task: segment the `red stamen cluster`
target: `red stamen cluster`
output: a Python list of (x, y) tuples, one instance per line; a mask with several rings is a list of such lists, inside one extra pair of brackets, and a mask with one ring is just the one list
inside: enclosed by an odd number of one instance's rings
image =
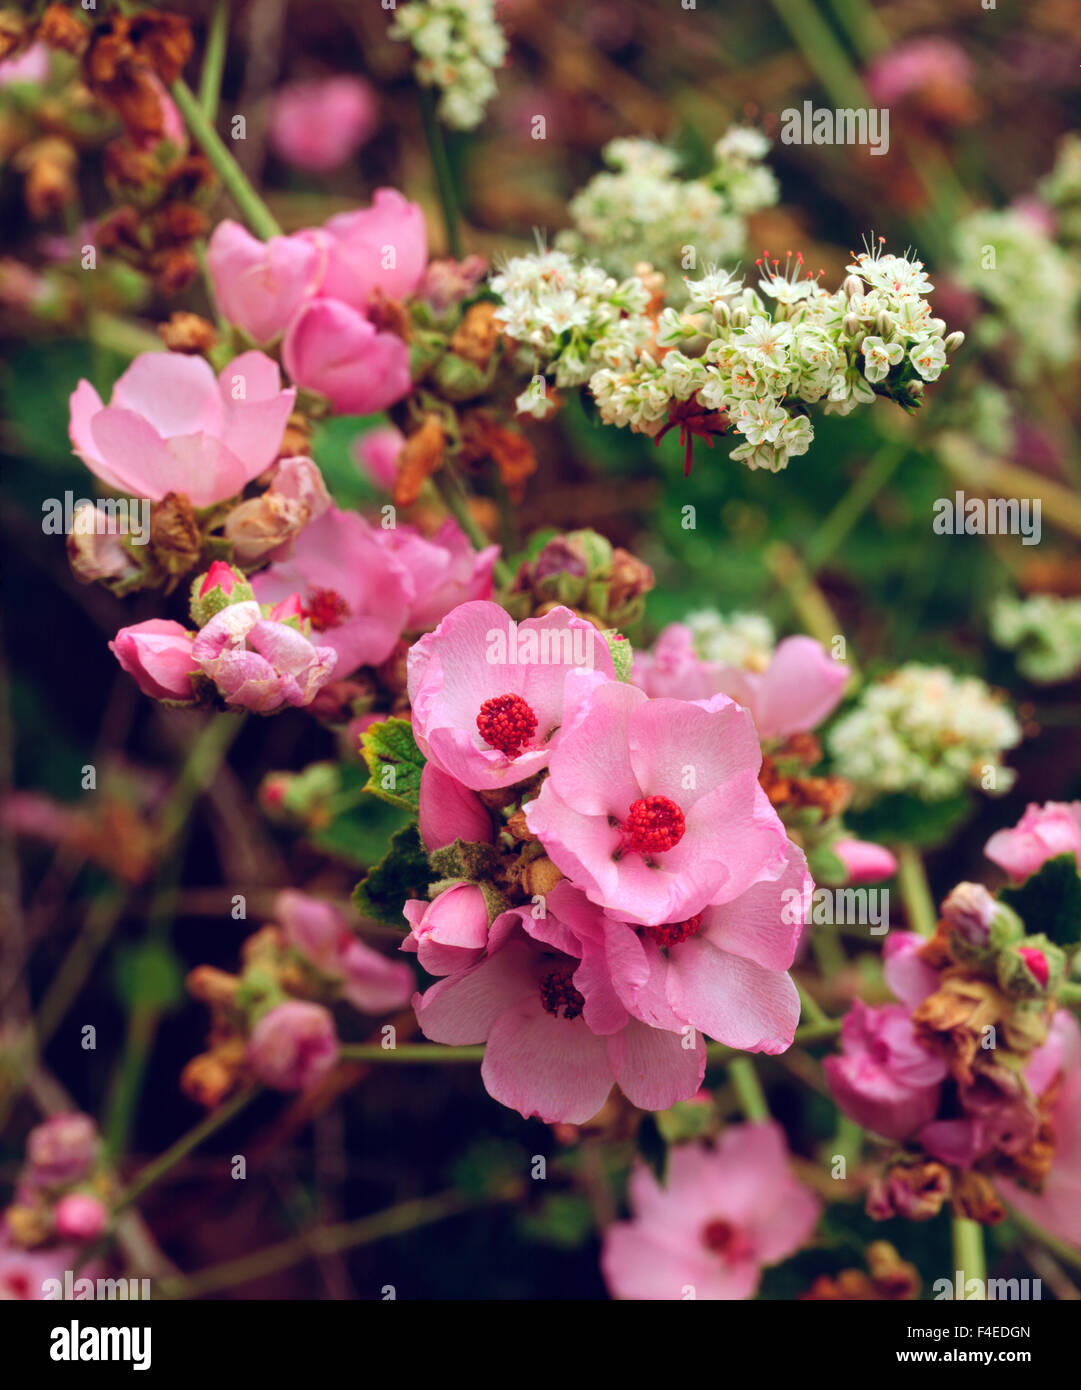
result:
[(484, 701), (476, 720), (477, 729), (487, 744), (512, 758), (517, 756), (533, 738), (538, 722), (536, 714), (520, 695), (507, 693)]
[(542, 982), (540, 988), (540, 995), (543, 1007), (549, 1013), (558, 1017), (561, 1008), (563, 1018), (569, 1020), (575, 1019), (582, 1014), (585, 1003), (584, 997), (572, 982), (572, 969), (556, 970)]
[(697, 934), (702, 926), (702, 916), (699, 912), (682, 922), (653, 926), (646, 926), (643, 930), (645, 935), (665, 948), (675, 946)]
[(751, 1247), (746, 1237), (729, 1222), (718, 1218), (708, 1222), (701, 1232), (702, 1245), (714, 1254), (733, 1260), (747, 1257), (751, 1252)]
[(685, 821), (683, 813), (677, 804), (669, 798), (657, 794), (636, 800), (631, 806), (622, 828), (627, 836), (631, 848), (644, 854), (662, 853), (675, 847), (685, 834)]
[(342, 596), (334, 590), (321, 588), (312, 590), (304, 610), (304, 616), (309, 619), (313, 629), (320, 631), (337, 626), (350, 614), (350, 608)]

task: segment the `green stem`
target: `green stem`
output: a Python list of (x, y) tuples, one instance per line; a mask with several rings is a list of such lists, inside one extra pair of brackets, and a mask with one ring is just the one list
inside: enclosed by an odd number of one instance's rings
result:
[(910, 929), (929, 938), (934, 935), (938, 917), (922, 858), (918, 850), (910, 844), (898, 846), (898, 881)]
[(828, 1018), (816, 1000), (801, 986), (797, 984), (797, 988), (801, 1003), (801, 1013), (807, 1017), (814, 1024), (821, 1025), (829, 1023)]
[(133, 358), (146, 351), (164, 351), (164, 343), (158, 334), (143, 328), (140, 324), (100, 310), (93, 310), (88, 314), (85, 327), (87, 336), (95, 347), (103, 348), (123, 357)]
[(208, 25), (207, 40), (200, 80), (198, 100), (200, 110), (208, 122), (213, 123), (216, 118), (220, 97), (221, 84), (224, 67), (227, 36), (229, 0), (217, 0)]
[[(386, 1210), (350, 1223), (318, 1228), (251, 1254), (204, 1269), (189, 1278), (160, 1280), (158, 1284), (159, 1296), (166, 1298), (190, 1298), (244, 1284), (319, 1256), (337, 1253), (411, 1231), (461, 1213), (478, 1205), (475, 1198), (455, 1190), (438, 1195), (402, 1202)], [(521, 1185), (516, 1183), (488, 1200), (505, 1201), (521, 1195)]]
[[(963, 1217), (953, 1217), (951, 1226), (954, 1268), (961, 1273), (962, 1297), (977, 1300), (986, 1300), (986, 1269), (982, 1227), (979, 1223)], [(979, 1279), (982, 1291), (969, 1296), (964, 1290), (969, 1279)]]
[(194, 94), (181, 78), (172, 84), (171, 92), (191, 132), (254, 233), (265, 240), (282, 234), (281, 228), (218, 134), (211, 120), (207, 118)]
[(880, 447), (866, 467), (821, 524), (809, 541), (805, 554), (805, 561), (808, 574), (813, 577), (840, 547), (871, 503), (888, 481), (907, 452), (907, 444), (892, 441)]
[[(457, 521), (476, 550), (481, 550), (492, 543), (471, 514), (465, 492), (449, 463), (445, 462), (442, 468), (435, 474), (433, 479), (441, 500)], [(514, 576), (510, 566), (503, 559), (498, 559), (493, 567), (496, 580), (501, 587), (509, 586)]]
[(459, 212), (456, 191), (441, 126), (436, 115), (435, 98), (430, 88), (420, 87), (418, 91), (423, 127), (429, 150), (442, 210), (449, 253), (456, 260), (461, 259), (462, 253), (459, 230)]
[(444, 1046), (436, 1044), (405, 1044), (392, 1048), (384, 1048), (379, 1044), (343, 1044), (340, 1049), (340, 1058), (349, 1061), (366, 1061), (415, 1062), (441, 1064), (460, 1062), (476, 1062), (484, 1059), (484, 1044), (466, 1046)]
[(853, 70), (845, 51), (830, 25), (824, 20), (811, 0), (772, 0), (773, 6), (798, 45), (808, 65), (819, 78), (826, 90), (844, 107), (868, 106), (863, 85)]
[(830, 0), (831, 9), (845, 31), (855, 50), (863, 62), (867, 62), (888, 48), (892, 42), (889, 32), (872, 7), (863, 0)]
[(259, 1087), (253, 1087), (240, 1092), (211, 1113), (141, 1170), (118, 1198), (113, 1213), (119, 1212), (131, 1205), (206, 1139), (239, 1113), (258, 1093)]
[(1065, 982), (1060, 985), (1056, 996), (1058, 1004), (1063, 1007), (1075, 1010), (1081, 1009), (1081, 983)]
[(751, 1059), (745, 1054), (734, 1058), (729, 1064), (728, 1073), (739, 1098), (740, 1104), (748, 1120), (752, 1122), (768, 1121), (770, 1117), (769, 1107)]

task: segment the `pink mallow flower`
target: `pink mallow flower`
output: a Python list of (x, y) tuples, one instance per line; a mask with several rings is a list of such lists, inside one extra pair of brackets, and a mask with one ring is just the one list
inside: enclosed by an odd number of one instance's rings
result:
[(353, 156), (374, 132), (378, 119), (378, 105), (374, 89), (362, 79), (347, 74), (328, 78), (293, 82), (278, 89), (272, 97), (268, 135), (271, 147), (278, 157), (295, 167), (316, 173), (325, 173), (337, 169)]
[(281, 605), (264, 618), (259, 603), (249, 600), (228, 606), (211, 619), (192, 642), (192, 656), (202, 671), (213, 680), (226, 702), (260, 713), (271, 713), (285, 704), (300, 706), (308, 705), (330, 678), (337, 662), (337, 653), (330, 646), (316, 646), (296, 628), (279, 619), (289, 613)]
[(378, 487), (387, 492), (392, 490), (396, 479), (398, 458), (405, 441), (404, 434), (393, 425), (387, 425), (363, 432), (353, 443), (352, 452), (363, 473)]
[(402, 944), (402, 949), (416, 953), (419, 963), (430, 975), (446, 975), (478, 962), (487, 948), (489, 932), (489, 916), (486, 900), (480, 887), (467, 881), (453, 885), (437, 895), (432, 901), (410, 900), (404, 904), (403, 912), (412, 929), (411, 934)]
[(507, 786), (534, 776), (547, 764), (560, 739), (564, 716), (564, 681), (569, 671), (585, 667), (602, 679), (615, 677), (609, 649), (599, 630), (564, 607), (556, 607), (542, 617), (517, 623), (496, 603), (475, 600), (456, 607), (434, 630), (411, 647), (408, 660), (408, 683), (414, 734), (426, 757), (468, 787), (478, 790)]
[(664, 629), (650, 651), (636, 656), (634, 679), (650, 696), (695, 700), (706, 699), (718, 693), (726, 694), (751, 712), (761, 739), (781, 738), (815, 729), (832, 711), (840, 700), (850, 673), (848, 667), (833, 658), (820, 643), (807, 636), (788, 637), (778, 644), (765, 670), (760, 672), (703, 660), (695, 650), (691, 629), (677, 622)]
[[(604, 960), (604, 916), (572, 885), (560, 882), (548, 895), (543, 917), (535, 919), (530, 908), (511, 909), (492, 922), (485, 956), (441, 979), (413, 1001), (420, 1028), (433, 1041), (449, 1044), (486, 1043), (481, 1075), (490, 1096), (527, 1117), (534, 1115), (549, 1123), (584, 1123), (600, 1111), (615, 1083), (633, 1104), (648, 1110), (664, 1109), (697, 1093), (704, 1074), (706, 1053), (703, 1041), (666, 1028), (653, 1028), (633, 1016), (619, 999)], [(449, 956), (432, 964), (452, 964)]]
[(298, 309), (315, 290), (325, 268), (325, 251), (306, 235), (274, 236), (263, 242), (238, 223), (228, 219), (217, 225), (207, 247), (207, 266), (218, 305), (225, 318), (262, 344), (283, 334)]
[(0, 1227), (0, 1301), (38, 1301), (57, 1296), (55, 1290), (63, 1288), (65, 1273), (80, 1267), (80, 1278), (92, 1279), (97, 1277), (101, 1265), (81, 1266), (82, 1252), (76, 1245), (56, 1246), (29, 1250), (17, 1245)]
[(92, 1195), (84, 1193), (71, 1193), (58, 1200), (53, 1212), (54, 1230), (56, 1235), (64, 1239), (74, 1240), (85, 1243), (97, 1239), (104, 1231), (107, 1221), (107, 1212), (101, 1201)]
[(1059, 855), (1072, 852), (1081, 860), (1081, 800), (1069, 803), (1047, 802), (1041, 805), (1030, 803), (1015, 827), (998, 831), (988, 839), (984, 854), (1016, 880), (1021, 880), (1038, 871), (1047, 860)]
[(318, 292), (322, 298), (339, 301), (365, 312), (376, 292), (394, 301), (408, 298), (419, 285), (427, 265), (428, 253), (425, 220), (421, 208), (390, 187), (376, 190), (371, 206), (332, 216), (320, 230), (304, 233), (324, 246), (327, 257), (325, 274)]
[(93, 385), (82, 379), (70, 400), (70, 436), (75, 452), (102, 482), (125, 493), (158, 501), (171, 491), (185, 494), (195, 507), (206, 507), (234, 496), (275, 461), (296, 393), (293, 389), (282, 390), (278, 365), (259, 351), (250, 351), (235, 358), (217, 375), (202, 357), (166, 352), (142, 353), (116, 382), (109, 406), (105, 407)]
[(877, 844), (850, 838), (843, 838), (834, 842), (830, 847), (832, 851), (842, 863), (846, 871), (846, 883), (854, 885), (878, 882), (891, 877), (897, 872), (898, 864), (894, 855), (887, 849)]
[(332, 904), (295, 890), (284, 890), (276, 896), (273, 914), (291, 944), (323, 974), (340, 981), (344, 998), (362, 1013), (382, 1014), (408, 1005), (415, 983), (412, 971), (404, 963), (390, 960), (361, 941), (350, 929), (345, 915)]
[(944, 1062), (920, 1045), (907, 1006), (894, 1004), (871, 1007), (856, 999), (844, 1020), (841, 1037), (842, 1053), (825, 1058), (824, 1069), (833, 1097), (841, 1110), (858, 1124), (889, 1139), (903, 1140), (932, 1120), (938, 1110), (940, 1087), (948, 1072)]
[(405, 625), (407, 632), (431, 630), (453, 609), (465, 602), (490, 598), (493, 587), (493, 569), (500, 552), (499, 545), (490, 545), (477, 553), (455, 519), (449, 517), (429, 539), (415, 527), (405, 524), (376, 531), (377, 538), (399, 561), (409, 577), (413, 595)]
[(471, 843), (492, 844), (493, 836), (491, 816), (475, 792), (428, 761), (422, 769), (419, 792), (419, 832), (426, 849), (431, 852), (452, 844), (458, 839)]
[(284, 1091), (301, 1091), (316, 1085), (336, 1064), (339, 1054), (339, 1045), (332, 1016), (324, 1006), (310, 1002), (290, 1000), (271, 1009), (259, 1019), (252, 1031), (248, 1045), (247, 1058), (255, 1076), (265, 1084)]
[(759, 1286), (762, 1270), (791, 1256), (810, 1239), (821, 1212), (820, 1200), (793, 1175), (783, 1129), (773, 1122), (729, 1126), (713, 1148), (703, 1144), (681, 1144), (670, 1149), (665, 1185), (660, 1185), (651, 1170), (639, 1162), (632, 1171), (628, 1192), (631, 1220), (615, 1223), (606, 1230), (600, 1266), (612, 1297), (625, 1300), (676, 1301), (688, 1299), (719, 1301), (751, 1299)]
[(123, 669), (134, 678), (142, 693), (157, 699), (187, 701), (193, 700), (191, 678), (200, 668), (192, 653), (194, 634), (173, 620), (151, 619), (122, 628), (108, 645)]
[(1052, 1115), (1055, 1152), (1050, 1170), (1039, 1193), (1032, 1192), (1011, 1181), (999, 1179), (998, 1186), (1007, 1202), (1052, 1235), (1081, 1248), (1081, 1028), (1072, 1014), (1060, 1009), (1052, 1022), (1048, 1043), (1033, 1056), (1025, 1075), (1035, 1093), (1042, 1094), (1057, 1075), (1059, 1086)]
[(398, 559), (381, 543), (375, 529), (357, 513), (331, 507), (317, 520), (308, 525), (294, 541), (291, 556), (253, 577), (252, 586), (262, 602), (277, 602), (298, 593), (304, 614), (310, 620), (313, 638), (337, 653), (337, 677), (345, 677), (362, 665), (377, 665), (388, 659), (405, 625), (413, 595), (412, 582)]
[(321, 298), (305, 304), (293, 319), (282, 345), (282, 359), (289, 376), (296, 384), (326, 396), (337, 413), (363, 415), (381, 411), (404, 397), (412, 387), (407, 344), (394, 333), (379, 331), (363, 312), (340, 300)]
[(562, 727), (539, 796), (524, 807), (528, 828), (539, 837), (553, 862), (613, 917), (645, 925), (682, 923), (712, 903), (729, 903), (761, 879), (777, 876), (786, 863), (788, 844), (784, 828), (757, 781), (762, 756), (751, 716), (723, 694), (699, 703), (649, 698), (639, 688), (583, 672), (568, 676), (563, 697)]

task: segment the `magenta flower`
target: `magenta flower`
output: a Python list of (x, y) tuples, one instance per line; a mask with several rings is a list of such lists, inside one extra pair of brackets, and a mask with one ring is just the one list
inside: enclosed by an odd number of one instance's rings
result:
[(996, 832), (988, 839), (984, 853), (1015, 880), (1021, 880), (1038, 871), (1047, 860), (1061, 854), (1074, 852), (1081, 863), (1081, 800), (1069, 803), (1049, 802), (1039, 805), (1030, 802), (1017, 826)]
[(209, 621), (192, 642), (192, 656), (202, 671), (213, 680), (226, 702), (260, 713), (270, 713), (284, 705), (307, 706), (330, 678), (338, 659), (334, 648), (315, 645), (297, 629), (271, 616), (264, 619), (258, 603), (250, 600), (228, 606)]
[(392, 490), (396, 479), (398, 458), (406, 438), (395, 426), (387, 425), (370, 430), (357, 437), (352, 446), (352, 452), (362, 470), (376, 486), (388, 492)]
[(571, 884), (561, 883), (548, 895), (544, 917), (536, 920), (529, 909), (514, 909), (498, 916), (491, 926), (485, 957), (445, 977), (413, 1000), (420, 1027), (431, 1040), (447, 1044), (486, 1043), (481, 1075), (490, 1096), (527, 1117), (535, 1114), (547, 1122), (584, 1123), (601, 1109), (615, 1083), (633, 1104), (649, 1110), (664, 1109), (697, 1093), (704, 1075), (705, 1051), (703, 1041), (667, 1028), (654, 1028), (632, 1016), (617, 997), (604, 957), (604, 916)]
[(1072, 1014), (1060, 1009), (1052, 1022), (1048, 1043), (1033, 1056), (1026, 1071), (1026, 1077), (1035, 1092), (1041, 1094), (1055, 1077), (1060, 1079), (1052, 1117), (1056, 1153), (1040, 1193), (1032, 1192), (1011, 1181), (999, 1180), (999, 1186), (1007, 1201), (1024, 1215), (1055, 1236), (1081, 1248), (1081, 1029)]
[(290, 943), (324, 975), (341, 982), (343, 997), (361, 1012), (377, 1015), (407, 1006), (414, 988), (413, 972), (404, 963), (391, 960), (369, 947), (350, 930), (345, 915), (332, 904), (295, 890), (284, 890), (275, 897), (274, 915)]
[(419, 795), (419, 831), (421, 839), (429, 852), (451, 845), (458, 839), (471, 843), (491, 843), (493, 837), (491, 817), (476, 793), (429, 761), (425, 763), (421, 775)]
[(338, 654), (336, 674), (343, 678), (362, 665), (377, 665), (387, 659), (405, 626), (412, 594), (411, 581), (397, 559), (379, 540), (373, 528), (361, 515), (332, 507), (298, 535), (289, 558), (274, 564), (253, 578), (252, 585), (259, 600), (272, 603), (299, 593), (304, 615), (310, 620), (314, 639)]
[(773, 1122), (729, 1126), (713, 1149), (703, 1144), (678, 1145), (670, 1150), (665, 1185), (661, 1187), (651, 1170), (639, 1162), (631, 1174), (628, 1196), (632, 1219), (612, 1224), (605, 1234), (600, 1266), (613, 1298), (629, 1300), (743, 1300), (755, 1296), (763, 1268), (788, 1258), (810, 1239), (822, 1208), (819, 1200), (792, 1173), (783, 1129)]
[(927, 939), (915, 932), (891, 931), (883, 946), (884, 977), (887, 985), (898, 1000), (910, 1011), (914, 1011), (923, 1000), (939, 989), (941, 982), (938, 972), (919, 957), (919, 950), (927, 945)]
[(305, 304), (293, 319), (282, 346), (282, 360), (291, 379), (298, 385), (326, 396), (337, 413), (365, 415), (383, 410), (406, 395), (412, 387), (408, 349), (404, 341), (393, 333), (379, 331), (359, 309), (335, 299), (321, 298)]
[(463, 881), (443, 891), (431, 901), (409, 900), (404, 905), (404, 914), (412, 929), (411, 934), (402, 944), (402, 949), (416, 953), (420, 964), (430, 975), (446, 975), (462, 970), (480, 960), (488, 945), (489, 921), (487, 905), (482, 890), (474, 884)]
[(31, 1130), (26, 1141), (26, 1180), (35, 1187), (44, 1188), (67, 1186), (80, 1181), (88, 1175), (97, 1157), (99, 1142), (97, 1127), (89, 1116), (79, 1112), (65, 1112), (51, 1117)]
[(903, 1140), (933, 1119), (938, 1109), (941, 1084), (948, 1072), (944, 1062), (924, 1048), (917, 1039), (907, 1007), (898, 1004), (869, 1007), (856, 998), (842, 1025), (842, 1054), (825, 1058), (824, 1067), (833, 1098), (844, 1113), (866, 1128), (889, 1139)]
[(122, 628), (108, 645), (123, 669), (135, 679), (142, 693), (158, 699), (189, 701), (193, 699), (191, 677), (200, 669), (192, 653), (194, 634), (173, 620), (150, 619), (140, 623)]
[(560, 606), (543, 616), (516, 623), (496, 603), (477, 601), (462, 604), (409, 650), (408, 684), (415, 738), (426, 757), (466, 786), (477, 790), (510, 785), (539, 773), (558, 744), (564, 719), (564, 678), (576, 668), (588, 668), (600, 678), (615, 674), (606, 642), (594, 626)]
[(321, 297), (340, 301), (360, 311), (366, 311), (376, 291), (390, 300), (403, 300), (415, 291), (425, 271), (428, 257), (425, 221), (421, 208), (390, 187), (376, 190), (370, 207), (332, 216), (321, 230), (305, 234), (323, 243), (327, 256), (326, 271), (319, 292)]
[(612, 916), (644, 925), (682, 923), (712, 903), (730, 902), (755, 883), (780, 872), (786, 861), (788, 843), (784, 828), (757, 781), (762, 756), (751, 717), (724, 694), (702, 703), (649, 698), (636, 687), (577, 673), (566, 681), (561, 736), (551, 752), (548, 776), (537, 799), (525, 805), (527, 823), (558, 867)]
[(665, 1017), (675, 1017), (678, 1027), (688, 1024), (718, 1041), (743, 1051), (777, 1054), (790, 1048), (800, 1014), (799, 994), (787, 971), (793, 962), (805, 919), (800, 906), (814, 890), (802, 851), (789, 844), (787, 865), (777, 879), (757, 882), (733, 900), (709, 906), (682, 921), (642, 928), (637, 936), (629, 925), (607, 920), (606, 955), (617, 991), (633, 1014), (656, 1027), (672, 1026)]
[(275, 236), (264, 242), (253, 236), (241, 224), (227, 219), (216, 226), (207, 246), (207, 266), (218, 305), (225, 318), (262, 344), (283, 334), (297, 310), (313, 294), (324, 272), (325, 252), (309, 235)]
[(296, 392), (282, 389), (278, 365), (258, 351), (238, 355), (216, 378), (204, 358), (168, 352), (141, 354), (117, 381), (107, 408), (90, 382), (82, 379), (70, 400), (70, 436), (75, 452), (99, 479), (114, 489), (156, 501), (170, 492), (184, 493), (195, 507), (206, 507), (235, 495), (275, 461)]
[(350, 159), (370, 137), (378, 123), (378, 105), (372, 86), (358, 77), (339, 75), (330, 78), (289, 83), (276, 91), (272, 97), (268, 135), (271, 147), (277, 156), (295, 167), (317, 173), (332, 172)]
[(271, 1009), (259, 1019), (252, 1031), (248, 1045), (248, 1061), (256, 1077), (265, 1084), (284, 1091), (306, 1090), (315, 1085), (335, 1066), (340, 1051), (332, 1016), (324, 1006), (306, 1001), (290, 1000)]
[(53, 1212), (55, 1234), (61, 1238), (85, 1243), (97, 1239), (104, 1231), (107, 1221), (106, 1209), (100, 1200), (86, 1193), (71, 1193), (58, 1200)]
[(876, 101), (887, 106), (927, 87), (954, 92), (969, 86), (971, 79), (971, 64), (963, 49), (951, 41), (937, 36), (919, 36), (896, 44), (872, 63), (866, 74), (868, 89)]
[[(40, 1301), (46, 1298), (45, 1284), (52, 1280), (62, 1289), (66, 1271), (73, 1271), (80, 1263), (83, 1254), (76, 1245), (57, 1246), (28, 1250), (14, 1243), (4, 1230), (0, 1227), (0, 1301)], [(80, 1267), (80, 1278), (96, 1278), (101, 1268), (100, 1264)]]
[(849, 668), (832, 658), (822, 645), (810, 637), (798, 636), (784, 639), (775, 650), (766, 669), (760, 672), (704, 660), (697, 655), (691, 630), (678, 622), (664, 629), (650, 652), (635, 656), (635, 681), (651, 696), (701, 701), (721, 692), (751, 711), (761, 739), (781, 738), (814, 729), (830, 714), (840, 699), (849, 676)]
[(397, 559), (410, 578), (413, 595), (405, 625), (406, 630), (411, 632), (431, 630), (453, 609), (465, 602), (490, 598), (493, 587), (493, 569), (501, 549), (497, 544), (476, 552), (455, 519), (449, 517), (431, 537), (427, 539), (415, 526), (403, 525), (376, 532), (378, 538)]
[(897, 871), (898, 865), (895, 856), (887, 849), (877, 844), (850, 838), (843, 838), (834, 842), (830, 847), (832, 851), (841, 861), (846, 871), (846, 882), (851, 885), (874, 883), (892, 877)]

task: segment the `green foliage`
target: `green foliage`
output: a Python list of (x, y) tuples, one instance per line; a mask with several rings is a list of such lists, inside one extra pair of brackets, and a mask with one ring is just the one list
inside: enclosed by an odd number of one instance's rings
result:
[(965, 792), (954, 797), (936, 801), (926, 801), (908, 794), (893, 794), (880, 797), (867, 810), (846, 812), (846, 821), (856, 836), (885, 844), (904, 842), (923, 848), (933, 848), (945, 842), (960, 826), (972, 811), (972, 799)]
[(431, 878), (428, 860), (415, 826), (411, 824), (393, 835), (388, 853), (358, 882), (353, 895), (354, 904), (362, 915), (388, 925), (404, 929), (403, 907), (408, 898), (425, 898)]
[(164, 1011), (174, 1008), (183, 998), (183, 971), (180, 961), (170, 946), (161, 942), (150, 941), (124, 948), (117, 956), (114, 965), (114, 982), (117, 995), (130, 1011), (137, 1008)]
[[(417, 746), (408, 720), (392, 717), (369, 727), (361, 736), (361, 751), (370, 773), (369, 792), (391, 804), (416, 813), (419, 807), (420, 779), (425, 760)], [(389, 768), (392, 775), (386, 775)]]
[(1018, 886), (1004, 888), (998, 896), (1016, 911), (1024, 923), (1028, 934), (1042, 933), (1057, 945), (1069, 949), (1081, 943), (1081, 876), (1078, 869), (1078, 856), (1069, 851), (1047, 860), (1038, 871)]
[(387, 425), (386, 417), (381, 414), (374, 416), (338, 416), (319, 422), (313, 433), (311, 447), (312, 455), (335, 502), (341, 509), (354, 510), (379, 499), (379, 494), (357, 461), (353, 448), (359, 436), (375, 428)]

